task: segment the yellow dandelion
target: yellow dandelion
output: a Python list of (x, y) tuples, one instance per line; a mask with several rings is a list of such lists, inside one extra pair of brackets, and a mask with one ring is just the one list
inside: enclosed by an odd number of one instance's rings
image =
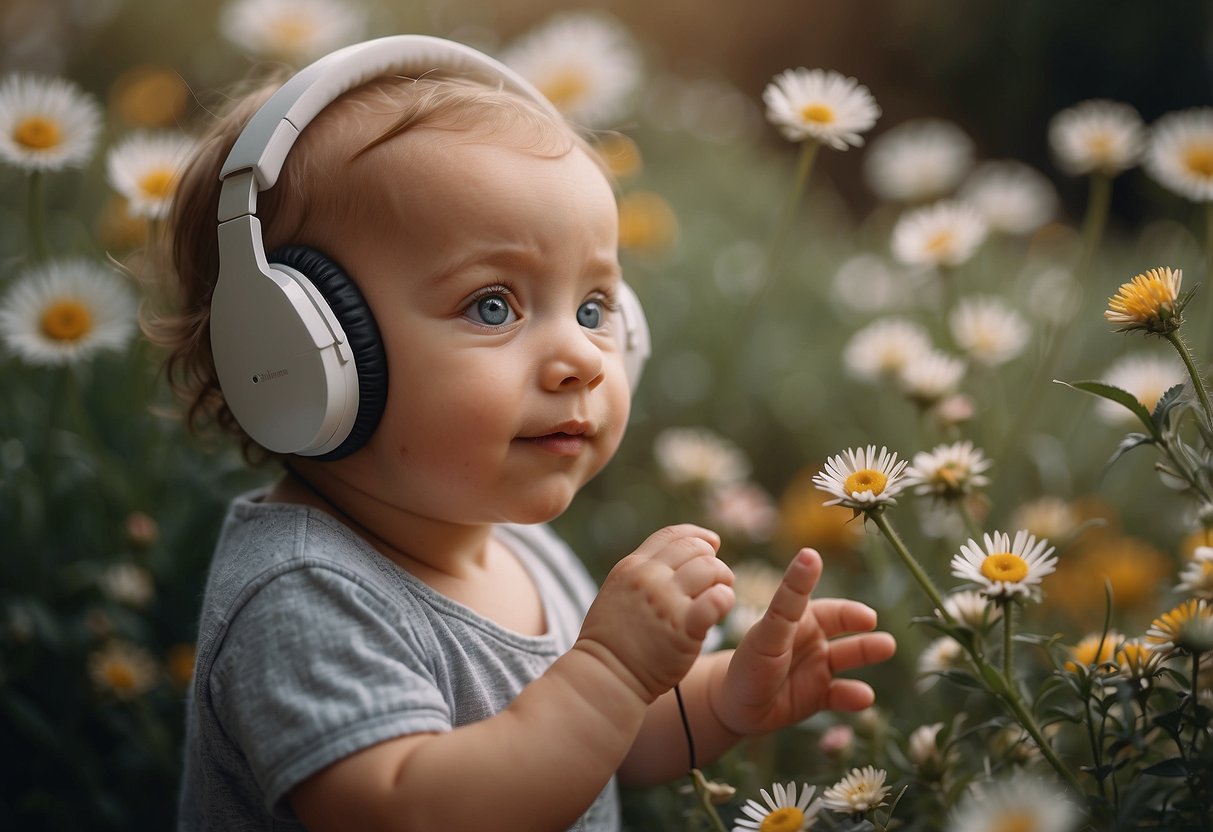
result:
[(179, 73), (169, 68), (141, 64), (121, 74), (110, 89), (111, 109), (125, 122), (133, 126), (155, 128), (170, 127), (179, 123), (185, 114), (190, 98), (189, 88)]
[(638, 146), (634, 140), (620, 132), (606, 132), (598, 138), (595, 148), (612, 175), (620, 179), (631, 177), (640, 171), (643, 165), (642, 155)]
[(862, 526), (852, 522), (854, 512), (837, 505), (826, 506), (828, 497), (812, 484), (814, 469), (804, 469), (793, 478), (780, 497), (779, 503), (780, 519), (779, 539), (789, 548), (803, 546), (805, 541), (812, 541), (814, 546), (824, 552), (846, 552), (855, 548), (864, 535)]
[(1064, 664), (1064, 668), (1071, 672), (1076, 672), (1082, 668), (1097, 668), (1113, 660), (1118, 646), (1122, 641), (1121, 636), (1114, 631), (1091, 634), (1085, 637), (1076, 645), (1068, 649), (1072, 659)]
[(1181, 315), (1183, 306), (1179, 293), (1182, 279), (1182, 270), (1165, 267), (1159, 267), (1138, 275), (1129, 282), (1122, 284), (1115, 295), (1110, 298), (1104, 316), (1110, 322), (1122, 325), (1118, 331), (1128, 331), (1138, 329), (1151, 333), (1165, 334), (1178, 328), (1182, 323)]

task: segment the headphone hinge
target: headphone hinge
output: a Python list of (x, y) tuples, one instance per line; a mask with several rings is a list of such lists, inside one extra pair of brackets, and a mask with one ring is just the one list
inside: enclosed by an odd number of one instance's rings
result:
[(223, 178), (218, 207), (218, 222), (220, 223), (246, 215), (256, 215), (257, 191), (254, 169), (247, 169)]

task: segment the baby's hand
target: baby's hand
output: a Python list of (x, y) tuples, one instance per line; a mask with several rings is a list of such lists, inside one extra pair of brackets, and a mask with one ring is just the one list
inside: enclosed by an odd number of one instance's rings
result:
[(715, 556), (721, 541), (714, 532), (692, 525), (681, 525), (661, 528), (611, 570), (588, 613), (575, 648), (591, 652), (604, 662), (648, 704), (670, 689), (682, 679), (699, 655), (705, 634), (726, 615), (734, 603), (732, 571)]
[(895, 642), (888, 633), (872, 632), (876, 624), (876, 612), (862, 603), (844, 599), (809, 600), (823, 569), (821, 558), (815, 550), (803, 548), (791, 562), (763, 618), (744, 636), (732, 657), (726, 672), (711, 689), (711, 705), (722, 725), (741, 735), (765, 732), (799, 721), (822, 709), (853, 711), (869, 707), (875, 698), (871, 687), (860, 680), (836, 678), (834, 674), (886, 660), (894, 654)]

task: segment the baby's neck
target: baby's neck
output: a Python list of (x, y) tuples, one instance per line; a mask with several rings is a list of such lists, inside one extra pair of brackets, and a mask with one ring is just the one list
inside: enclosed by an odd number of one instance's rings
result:
[(351, 511), (344, 506), (360, 504), (354, 495), (348, 495), (340, 488), (329, 489), (319, 486), (297, 473), (292, 472), (279, 480), (265, 498), (269, 501), (306, 505), (334, 516), (352, 529), (383, 555), (439, 593), (508, 629), (527, 635), (539, 635), (546, 632), (546, 622), (541, 598), (531, 575), (512, 551), (492, 535), (492, 524), (458, 525), (397, 514), (389, 524), (379, 513)]

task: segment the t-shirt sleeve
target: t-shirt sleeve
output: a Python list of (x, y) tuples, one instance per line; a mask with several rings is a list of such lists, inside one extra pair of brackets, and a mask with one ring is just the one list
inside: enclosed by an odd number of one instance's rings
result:
[(281, 812), (280, 802), (291, 788), (329, 764), (376, 743), (406, 734), (447, 731), (451, 726), (450, 713), (439, 688), (434, 667), (406, 608), (391, 604), (351, 576), (329, 567), (294, 568), (266, 582), (242, 605), (231, 621), (210, 674), (211, 696), (218, 719), (231, 740), (242, 750), (271, 811)]

